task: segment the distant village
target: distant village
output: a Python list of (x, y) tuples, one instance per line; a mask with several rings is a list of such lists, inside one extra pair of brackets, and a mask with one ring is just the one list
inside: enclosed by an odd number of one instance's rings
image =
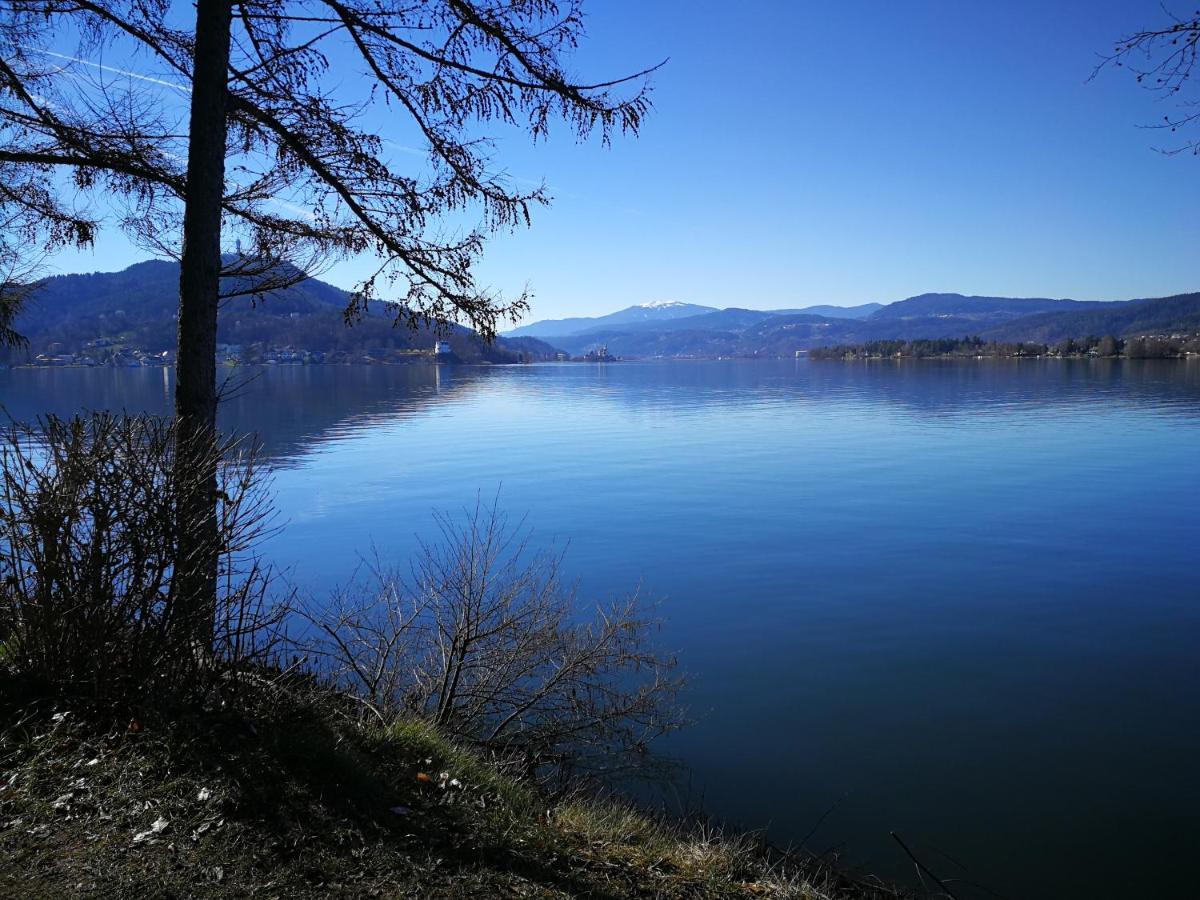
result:
[[(313, 350), (288, 346), (277, 347), (258, 343), (248, 345), (221, 343), (217, 345), (216, 359), (219, 365), (283, 365), (360, 364), (389, 365), (437, 362), (453, 363), (461, 361), (447, 340), (435, 340), (427, 349), (382, 347), (351, 350)], [(67, 367), (134, 368), (171, 366), (175, 365), (175, 351), (170, 349), (155, 351), (129, 346), (118, 338), (99, 338), (85, 343), (78, 352), (67, 352), (60, 343), (48, 343), (43, 351), (22, 360), (13, 359), (9, 365), (31, 367)], [(618, 360), (602, 346), (579, 357), (557, 351), (553, 359), (562, 362), (609, 362)], [(519, 362), (529, 362), (550, 357), (519, 353)]]
[(61, 344), (56, 342), (47, 343), (44, 351), (28, 359), (24, 364), (43, 367), (53, 367), (74, 366), (127, 368), (174, 365), (176, 355), (172, 349), (155, 353), (136, 348), (123, 346), (119, 340), (111, 338), (99, 338), (86, 343), (79, 353), (65, 352)]
[[(1055, 344), (985, 342), (978, 338), (948, 339), (882, 340), (856, 345), (842, 345), (795, 350), (795, 356), (816, 359), (910, 357), (1078, 357), (1177, 358), (1200, 355), (1200, 333), (1172, 333), (1121, 339), (1110, 336), (1102, 338), (1070, 339)], [(247, 345), (218, 343), (216, 357), (219, 365), (387, 365), (462, 362), (448, 341), (438, 339), (425, 349), (384, 347), (325, 351), (256, 343)], [(174, 366), (174, 350), (149, 351), (127, 345), (115, 338), (100, 338), (86, 342), (79, 352), (66, 352), (59, 343), (49, 343), (42, 352), (19, 361), (11, 360), (13, 366), (132, 368)], [(619, 362), (603, 344), (576, 357), (559, 351), (552, 358), (560, 362)], [(523, 363), (551, 357), (521, 353), (516, 360)]]
[[(457, 357), (448, 341), (438, 340), (428, 349), (371, 348), (355, 351), (327, 351), (303, 349), (290, 346), (273, 347), (260, 344), (244, 345), (222, 343), (217, 345), (216, 359), (220, 365), (281, 365), (346, 364), (399, 364), (429, 361), (457, 362)], [(59, 343), (48, 344), (43, 352), (15, 364), (38, 367), (88, 367), (131, 368), (172, 366), (175, 362), (175, 351), (169, 349), (155, 352), (123, 345), (118, 339), (100, 338), (87, 342), (78, 353), (65, 352)]]
[(797, 357), (804, 355), (816, 360), (842, 359), (921, 358), (1085, 358), (1176, 359), (1200, 355), (1200, 333), (1151, 334), (1123, 339), (1112, 336), (1067, 339), (1052, 345), (1030, 342), (1007, 342), (985, 341), (979, 337), (901, 340), (877, 340), (854, 345), (827, 346), (796, 352)]

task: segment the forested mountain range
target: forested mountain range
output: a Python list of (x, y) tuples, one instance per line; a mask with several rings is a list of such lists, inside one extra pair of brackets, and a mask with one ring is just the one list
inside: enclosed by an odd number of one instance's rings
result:
[(1200, 293), (1163, 298), (1110, 302), (1078, 301), (1062, 299), (967, 296), (956, 294), (926, 294), (879, 306), (860, 318), (732, 308), (660, 322), (629, 323), (573, 334), (545, 334), (543, 340), (577, 355), (602, 345), (613, 355), (633, 357), (766, 356), (791, 355), (797, 350), (834, 345), (854, 345), (872, 341), (956, 338), (970, 335), (993, 341), (1054, 343), (1069, 338), (1109, 335), (1122, 338), (1138, 335), (1200, 332)]
[[(513, 330), (489, 345), (470, 329), (453, 325), (445, 336), (458, 359), (473, 362), (553, 359), (558, 348), (576, 356), (604, 345), (612, 355), (631, 357), (791, 356), (796, 350), (879, 341), (980, 337), (988, 341), (1054, 343), (1070, 338), (1110, 335), (1120, 338), (1143, 335), (1200, 332), (1200, 293), (1120, 302), (1089, 302), (1044, 298), (1003, 298), (940, 293), (920, 295), (885, 305), (869, 304), (828, 314), (829, 307), (766, 311), (734, 307), (720, 309), (671, 301), (630, 307), (608, 316), (541, 322)], [(42, 281), (14, 325), (29, 341), (29, 348), (9, 354), (14, 363), (43, 352), (89, 353), (97, 340), (156, 353), (175, 347), (178, 265), (165, 261), (147, 261), (118, 272), (57, 276)], [(225, 301), (220, 315), (219, 342), (240, 347), (295, 348), (358, 361), (365, 354), (395, 354), (430, 349), (436, 335), (429, 329), (414, 331), (396, 325), (381, 303), (362, 321), (348, 328), (342, 318), (350, 294), (319, 279), (310, 278), (254, 304), (244, 296)], [(546, 327), (567, 328), (569, 333), (545, 334)]]
[(633, 306), (602, 316), (537, 321), (505, 332), (505, 336), (571, 336), (616, 331), (691, 330), (695, 328), (711, 330), (734, 325), (745, 325), (766, 317), (804, 314), (838, 318), (865, 318), (882, 307), (878, 302), (849, 307), (822, 305), (796, 309), (784, 309), (769, 311), (739, 309), (734, 307), (723, 309), (675, 301), (658, 301)]
[[(28, 348), (10, 353), (13, 362), (47, 351), (80, 354), (100, 340), (155, 353), (175, 348), (179, 268), (175, 262), (155, 260), (139, 263), (117, 272), (54, 276), (39, 283), (13, 325), (29, 342)], [(437, 335), (430, 329), (411, 330), (394, 322), (382, 303), (360, 322), (348, 327), (342, 318), (350, 293), (318, 279), (310, 278), (255, 302), (244, 296), (225, 300), (220, 313), (218, 339), (220, 343), (242, 347), (256, 346), (359, 355), (373, 351), (430, 350)], [(524, 357), (535, 359), (554, 358), (555, 348), (533, 338), (500, 339), (490, 345), (468, 328), (452, 324), (441, 337), (449, 342), (455, 355), (465, 361), (512, 362)]]
[(520, 326), (506, 332), (506, 336), (539, 336), (552, 333), (562, 335), (577, 334), (618, 326), (627, 327), (642, 323), (666, 323), (676, 319), (716, 312), (716, 308), (677, 301), (657, 301), (629, 307), (601, 317), (582, 317), (542, 321)]

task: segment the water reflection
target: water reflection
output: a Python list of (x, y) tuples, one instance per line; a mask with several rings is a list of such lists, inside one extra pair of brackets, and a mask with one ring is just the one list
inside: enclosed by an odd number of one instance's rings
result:
[[(418, 414), (433, 404), (451, 402), (458, 395), (469, 393), (486, 371), (465, 366), (451, 371), (429, 366), (367, 366), (321, 367), (283, 366), (257, 369), (245, 368), (221, 370), (220, 424), (223, 429), (260, 436), (267, 456), (282, 465), (294, 465), (323, 443), (385, 421), (401, 420)], [(70, 415), (81, 411), (102, 409), (159, 415), (169, 415), (173, 407), (174, 373), (170, 368), (138, 369), (19, 369), (0, 372), (0, 404), (11, 418), (25, 422), (44, 414)]]
[[(882, 407), (914, 420), (951, 419), (962, 416), (1018, 416), (1026, 409), (1069, 411), (1102, 403), (1120, 408), (1162, 410), (1200, 405), (1200, 358), (1183, 361), (1137, 360), (1036, 360), (813, 362), (805, 360), (750, 363), (713, 361), (509, 367), (355, 366), (338, 367), (304, 366), (223, 370), (222, 427), (261, 436), (271, 457), (292, 464), (325, 442), (385, 423), (410, 419), (438, 407), (485, 395), (521, 402), (568, 400), (577, 404), (615, 405), (628, 411), (717, 412), (723, 407), (744, 409), (774, 405), (853, 404)], [(173, 401), (173, 369), (23, 369), (0, 371), (0, 404), (13, 419), (26, 420), (48, 412), (64, 415), (91, 408), (169, 414)]]
[[(700, 721), (671, 744), (693, 769), (695, 789), (720, 816), (771, 829), (780, 841), (800, 839), (836, 803), (814, 838), (885, 875), (908, 877), (912, 868), (887, 835), (894, 828), (925, 853), (946, 852), (969, 867), (969, 877), (1008, 897), (1057, 898), (1193, 894), (1190, 861), (1200, 854), (1195, 760), (1200, 753), (1200, 593), (1194, 573), (1200, 537), (1200, 362), (1083, 360), (840, 363), (785, 360), (459, 368), (279, 367), (234, 390), (220, 413), (226, 427), (259, 432), (277, 463), (276, 494), (287, 527), (268, 551), (314, 594), (345, 578), (370, 546), (402, 560), (429, 525), (429, 510), (457, 507), (502, 488), (505, 508), (530, 517), (538, 543), (571, 541), (566, 565), (587, 598), (617, 595), (639, 585), (661, 600), (666, 648), (677, 652), (694, 678), (690, 702)], [(0, 373), (0, 402), (18, 418), (90, 407), (168, 412), (171, 390), (162, 370), (23, 370)]]

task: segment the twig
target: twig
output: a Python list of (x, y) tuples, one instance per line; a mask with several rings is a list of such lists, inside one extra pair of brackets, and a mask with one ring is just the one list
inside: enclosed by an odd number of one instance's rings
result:
[(890, 835), (901, 847), (917, 868), (919, 874), (923, 873), (931, 878), (942, 890), (946, 896), (952, 900), (960, 900), (943, 881), (917, 858), (896, 832), (890, 831)]
[(823, 813), (805, 836), (800, 842), (799, 847), (806, 848), (809, 840), (814, 836), (824, 822), (835, 810), (845, 798), (848, 795), (844, 794), (839, 798)]

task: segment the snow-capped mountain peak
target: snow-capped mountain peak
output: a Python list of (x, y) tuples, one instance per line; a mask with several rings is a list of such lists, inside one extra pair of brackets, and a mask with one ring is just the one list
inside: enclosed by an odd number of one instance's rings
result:
[(602, 331), (630, 324), (677, 319), (714, 312), (715, 308), (674, 300), (661, 300), (634, 305), (604, 316), (540, 321), (511, 330), (504, 336), (564, 336), (592, 331)]

